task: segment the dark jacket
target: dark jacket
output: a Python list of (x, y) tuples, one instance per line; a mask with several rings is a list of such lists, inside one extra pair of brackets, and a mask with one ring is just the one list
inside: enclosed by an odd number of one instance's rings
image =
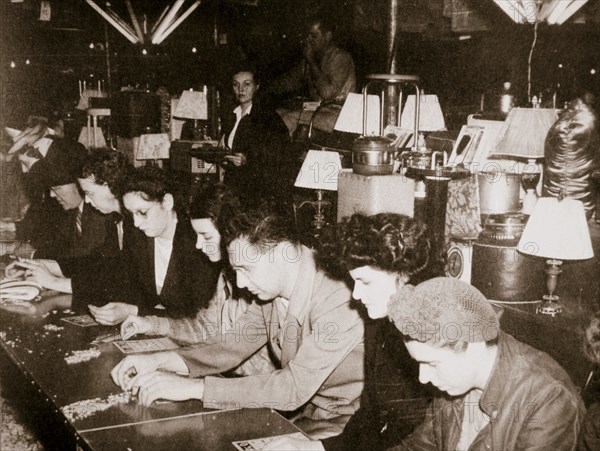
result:
[(85, 203), (82, 211), (81, 220), (81, 234), (78, 233), (76, 224), (78, 211), (78, 208), (62, 212), (57, 220), (58, 227), (54, 231), (50, 239), (44, 247), (37, 250), (35, 254), (35, 258), (44, 258), (55, 259), (60, 256), (67, 257), (77, 257), (91, 254), (101, 247), (105, 241), (108, 226), (109, 216), (101, 213), (89, 204)]
[[(479, 402), (481, 409), (490, 417), (490, 421), (479, 433), (468, 450), (489, 450), (493, 451), (522, 450), (571, 450), (576, 448), (580, 426), (585, 412), (585, 408), (576, 388), (563, 368), (548, 355), (516, 340), (508, 334), (501, 333), (498, 346), (498, 354), (493, 371)], [(433, 401), (426, 420), (413, 434), (394, 449), (415, 451), (424, 450), (455, 450), (460, 438), (463, 417), (464, 397), (451, 398), (439, 397)]]
[(341, 435), (323, 440), (323, 444), (326, 450), (341, 450), (366, 449), (381, 450), (386, 449), (398, 443), (424, 420), (427, 407), (432, 397), (433, 390), (428, 386), (421, 384), (418, 379), (418, 364), (410, 357), (397, 328), (386, 318), (378, 320), (367, 320), (365, 327), (365, 387), (361, 397), (361, 407), (351, 418)]
[[(72, 278), (73, 298), (73, 306), (79, 310), (84, 310), (88, 304), (103, 305), (109, 302), (124, 302), (138, 306), (140, 315), (154, 315), (175, 317), (194, 316), (200, 308), (206, 308), (216, 288), (220, 267), (211, 263), (203, 252), (194, 248), (197, 237), (188, 219), (178, 221), (173, 243), (173, 248), (163, 288), (160, 297), (156, 292), (154, 264), (154, 239), (146, 237), (139, 229), (135, 228), (129, 215), (123, 217), (123, 250), (112, 256), (106, 256), (99, 253), (91, 257), (80, 259), (68, 259), (59, 261), (64, 275)], [(114, 225), (115, 232), (108, 235), (112, 242), (116, 239), (116, 225)], [(160, 303), (165, 309), (156, 309)]]
[(49, 196), (49, 181), (47, 168), (44, 160), (54, 158), (62, 154), (69, 154), (75, 157), (86, 153), (85, 149), (81, 144), (60, 138), (54, 138), (45, 157), (32, 165), (29, 171), (23, 175), (24, 190), (29, 203), (29, 207), (24, 217), (17, 225), (17, 239), (30, 242), (37, 251), (36, 257), (41, 256), (53, 259), (64, 256), (71, 256), (70, 250), (56, 240), (61, 238), (62, 228), (69, 215), (62, 208), (56, 201)]
[[(130, 215), (123, 217), (118, 213), (108, 214), (105, 231), (105, 241), (96, 251), (86, 256), (56, 259), (64, 276), (70, 278), (73, 292), (72, 303), (72, 308), (77, 311), (87, 311), (88, 304), (101, 306), (109, 302), (123, 302), (131, 298), (131, 294), (134, 289), (129, 282), (131, 267), (124, 255), (132, 244), (132, 234), (136, 231)], [(118, 225), (122, 223), (123, 233), (122, 250), (119, 245), (118, 230)]]
[[(292, 160), (289, 133), (280, 116), (274, 111), (263, 107), (260, 102), (254, 100), (250, 113), (242, 117), (235, 134), (231, 151), (235, 153), (243, 153), (246, 157), (246, 164), (238, 167), (230, 163), (226, 165), (225, 183), (235, 188), (243, 196), (249, 196), (261, 199), (267, 197), (280, 201), (289, 201), (296, 173), (294, 172), (295, 166)], [(224, 136), (226, 145), (236, 119), (233, 111), (224, 121)]]
[[(131, 269), (129, 273), (132, 286), (137, 287), (136, 291), (133, 295), (136, 303), (140, 308), (140, 315), (152, 314), (161, 316), (178, 317), (195, 316), (200, 308), (206, 308), (215, 291), (221, 266), (213, 264), (203, 252), (195, 247), (197, 236), (188, 219), (184, 218), (178, 221), (173, 242), (173, 248), (162, 290), (159, 296), (156, 291), (154, 257), (154, 238), (149, 238), (136, 228), (133, 233), (131, 243), (127, 250)], [(159, 304), (163, 306), (164, 310), (154, 308)]]

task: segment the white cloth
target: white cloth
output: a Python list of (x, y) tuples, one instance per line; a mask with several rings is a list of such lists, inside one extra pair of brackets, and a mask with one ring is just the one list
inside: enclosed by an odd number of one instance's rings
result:
[(251, 103), (246, 112), (242, 114), (241, 106), (237, 106), (233, 111), (236, 116), (236, 121), (227, 139), (227, 144), (229, 149), (232, 149), (234, 139), (237, 129), (242, 117), (250, 113), (252, 109), (252, 105)]
[(173, 245), (173, 240), (155, 237), (154, 240), (154, 254), (155, 276), (156, 290), (158, 295), (160, 295), (163, 288), (172, 251)]

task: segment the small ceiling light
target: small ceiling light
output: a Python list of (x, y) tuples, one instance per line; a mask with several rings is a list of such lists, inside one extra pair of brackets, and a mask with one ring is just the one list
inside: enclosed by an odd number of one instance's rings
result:
[(11, 61), (10, 66), (11, 68), (15, 68), (16, 66), (15, 62), (13, 61)]
[(558, 66), (558, 68), (562, 69), (563, 68), (563, 64), (561, 63), (559, 63)]
[(192, 53), (196, 53), (197, 52), (197, 48), (195, 47), (192, 48)]
[(30, 60), (28, 59), (26, 59), (25, 64), (28, 65), (30, 64)]
[(147, 53), (148, 53), (146, 49), (143, 49), (142, 52), (143, 55), (147, 55)]
[(94, 43), (93, 42), (89, 44), (89, 48), (92, 49), (94, 49)]
[(596, 74), (596, 70), (597, 69), (593, 68), (590, 70), (590, 74), (594, 75)]

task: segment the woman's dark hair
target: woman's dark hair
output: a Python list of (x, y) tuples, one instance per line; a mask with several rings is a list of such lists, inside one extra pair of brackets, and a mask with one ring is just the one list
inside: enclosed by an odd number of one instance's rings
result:
[(124, 186), (133, 169), (133, 167), (122, 152), (116, 150), (105, 148), (99, 148), (91, 151), (84, 164), (80, 173), (79, 178), (87, 179), (93, 176), (93, 182), (99, 185), (106, 183), (112, 193), (116, 197), (121, 198), (124, 193)]
[(290, 215), (284, 215), (277, 211), (276, 207), (271, 203), (265, 201), (255, 205), (246, 205), (236, 216), (229, 218), (220, 230), (222, 235), (225, 246), (229, 245), (233, 240), (243, 237), (247, 239), (249, 243), (258, 247), (264, 250), (270, 249), (279, 243), (288, 242), (296, 245), (300, 244), (293, 221)]
[(226, 185), (219, 183), (209, 185), (192, 198), (189, 208), (189, 213), (190, 219), (211, 219), (219, 231), (222, 230), (230, 218), (234, 217), (240, 208), (240, 201), (234, 192), (234, 190)]
[(421, 280), (416, 276), (425, 269), (429, 262), (430, 243), (426, 233), (426, 225), (421, 222), (403, 215), (390, 213), (382, 213), (370, 216), (359, 214), (354, 214), (336, 226), (325, 231), (320, 238), (317, 260), (320, 266), (332, 273), (341, 277), (344, 272), (363, 266), (370, 266), (388, 272), (406, 276), (412, 284)]
[(247, 72), (253, 75), (254, 82), (258, 85), (260, 84), (260, 74), (255, 64), (251, 62), (247, 61), (242, 61), (235, 64), (232, 69), (230, 79), (232, 80), (235, 75), (242, 72)]
[(164, 170), (156, 166), (144, 166), (133, 169), (125, 181), (123, 188), (123, 194), (135, 192), (139, 194), (145, 201), (161, 203), (167, 193), (172, 194), (174, 201), (174, 209), (179, 214), (183, 213), (183, 208), (182, 199), (176, 186), (167, 176)]

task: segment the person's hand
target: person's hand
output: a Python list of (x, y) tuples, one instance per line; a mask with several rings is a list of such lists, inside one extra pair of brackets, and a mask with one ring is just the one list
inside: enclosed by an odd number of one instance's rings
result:
[(60, 266), (56, 260), (46, 259), (36, 259), (35, 262), (41, 265), (51, 274), (57, 277), (64, 277), (64, 276), (60, 267)]
[(5, 271), (5, 277), (12, 279), (23, 279), (26, 273), (26, 269), (21, 266), (19, 261), (16, 260), (6, 266)]
[(137, 306), (130, 304), (118, 302), (110, 302), (103, 306), (99, 307), (92, 305), (88, 305), (91, 314), (97, 322), (103, 325), (115, 325), (121, 323), (128, 315), (137, 315), (138, 311)]
[[(59, 284), (58, 278), (49, 272), (46, 266), (38, 260), (21, 259), (16, 262), (14, 262), (15, 266), (24, 270), (24, 276), (26, 280), (30, 280), (37, 283), (44, 288), (51, 289), (55, 289)], [(12, 264), (8, 266), (14, 265)]]
[(269, 450), (274, 451), (289, 451), (296, 450), (317, 451), (315, 450), (324, 451), (324, 448), (321, 441), (312, 441), (307, 438), (304, 439), (287, 437), (281, 437), (272, 441), (262, 448), (263, 451)]
[(224, 158), (229, 161), (233, 163), (236, 167), (239, 167), (245, 164), (246, 164), (246, 156), (242, 153), (235, 153), (232, 155), (226, 155)]
[(111, 376), (115, 384), (119, 386), (125, 391), (131, 391), (134, 384), (138, 378), (153, 372), (160, 368), (161, 364), (160, 353), (156, 353), (152, 354), (127, 356), (112, 369)]
[(120, 329), (121, 336), (124, 341), (138, 334), (145, 334), (151, 330), (152, 326), (151, 321), (144, 317), (136, 315), (129, 315), (123, 322)]
[(139, 403), (145, 406), (150, 406), (155, 400), (162, 399), (174, 401), (182, 401), (192, 399), (202, 399), (204, 391), (204, 383), (203, 379), (196, 379), (180, 376), (170, 373), (156, 371), (136, 378), (132, 388), (132, 393), (137, 393)]

